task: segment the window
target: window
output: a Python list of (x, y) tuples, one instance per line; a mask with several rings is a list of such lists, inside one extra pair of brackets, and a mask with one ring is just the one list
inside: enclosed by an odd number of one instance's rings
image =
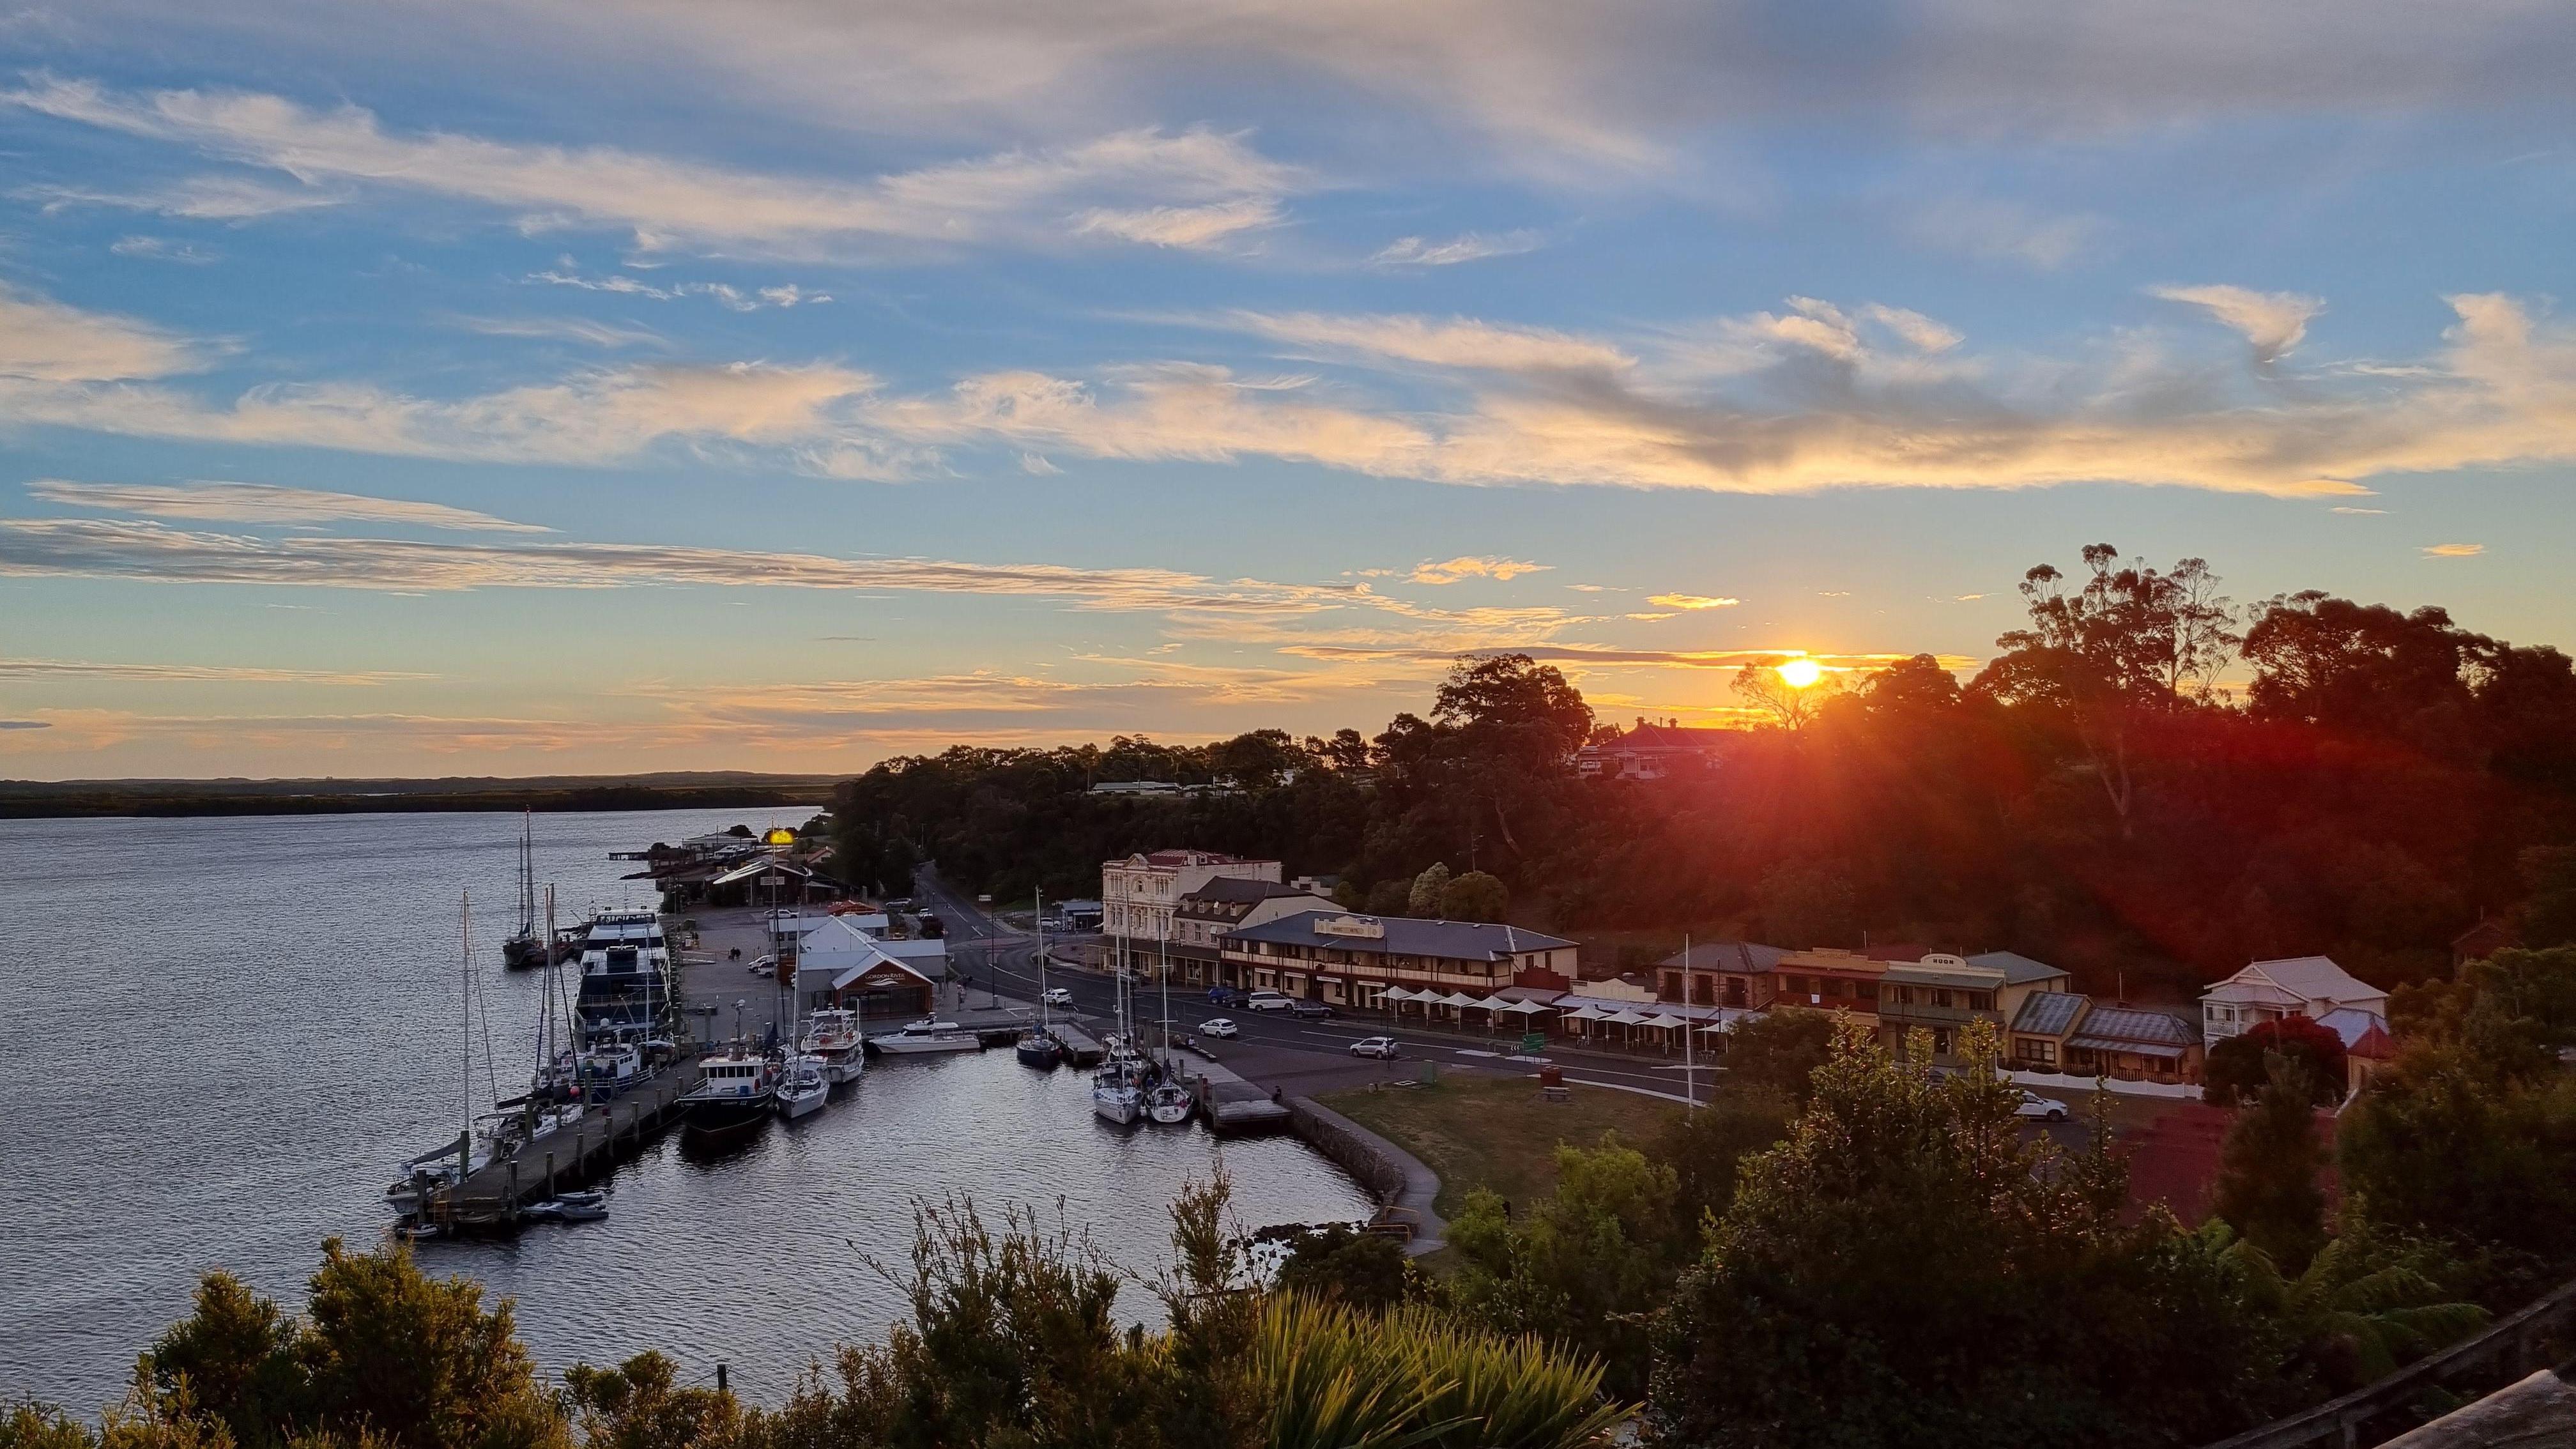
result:
[(2055, 1043), (2044, 1039), (2022, 1038), (2016, 1041), (2016, 1054), (2025, 1060), (2045, 1065), (2054, 1063), (2056, 1054)]
[(1872, 981), (1863, 981), (1855, 984), (1854, 995), (1860, 1000), (1875, 1004), (1879, 993), (1879, 983)]
[(1948, 988), (1935, 988), (1932, 992), (1932, 1005), (1939, 1008), (1950, 1008), (1954, 1006), (1954, 993)]
[(1994, 1009), (1994, 998), (1991, 992), (1972, 992), (1967, 994), (1967, 1004), (1972, 1009), (1982, 1011), (1990, 1011)]

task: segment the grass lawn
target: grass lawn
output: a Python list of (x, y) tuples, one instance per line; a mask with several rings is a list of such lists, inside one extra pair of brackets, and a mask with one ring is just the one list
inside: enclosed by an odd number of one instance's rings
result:
[(1678, 1104), (1601, 1087), (1572, 1084), (1570, 1101), (1559, 1105), (1543, 1100), (1533, 1079), (1450, 1072), (1435, 1086), (1373, 1090), (1353, 1089), (1319, 1096), (1318, 1100), (1403, 1146), (1439, 1174), (1443, 1185), (1434, 1206), (1444, 1216), (1455, 1215), (1471, 1188), (1487, 1186), (1517, 1204), (1553, 1193), (1556, 1183), (1552, 1152), (1559, 1143), (1592, 1146), (1610, 1129), (1633, 1143), (1650, 1139), (1684, 1109)]

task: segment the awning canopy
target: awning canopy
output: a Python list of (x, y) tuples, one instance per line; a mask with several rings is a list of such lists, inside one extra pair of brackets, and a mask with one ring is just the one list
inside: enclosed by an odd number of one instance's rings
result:
[(1594, 1021), (1606, 1019), (1607, 1014), (1588, 1004), (1563, 1014), (1566, 1020)]
[(1401, 1002), (1415, 999), (1420, 994), (1401, 986), (1390, 986), (1384, 990), (1381, 996), (1381, 1000)]
[(1631, 1025), (1643, 1025), (1648, 1023), (1648, 1018), (1633, 1011), (1623, 1010), (1604, 1018), (1614, 1024)]
[(1440, 1004), (1462, 1008), (1472, 1008), (1481, 1005), (1479, 1001), (1460, 992), (1453, 991), (1441, 999)]
[(1476, 1007), (1492, 1012), (1511, 1008), (1517, 1005), (1498, 996), (1489, 996), (1474, 1003)]
[(1544, 1013), (1550, 1009), (1539, 1003), (1528, 1001), (1513, 1001), (1504, 1003), (1495, 1009), (1500, 1011), (1531, 1015)]
[(1643, 1024), (1661, 1029), (1668, 1029), (1687, 1026), (1688, 1022), (1681, 1018), (1662, 1013), (1658, 1013), (1646, 1020)]

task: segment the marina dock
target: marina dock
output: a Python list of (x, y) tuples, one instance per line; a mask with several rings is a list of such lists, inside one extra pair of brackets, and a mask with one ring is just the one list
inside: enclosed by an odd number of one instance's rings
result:
[(1048, 1032), (1064, 1051), (1069, 1062), (1079, 1068), (1096, 1064), (1104, 1054), (1104, 1048), (1100, 1042), (1081, 1028), (1065, 1020), (1050, 1021)]
[(1291, 1124), (1292, 1111), (1285, 1103), (1212, 1058), (1193, 1060), (1175, 1049), (1165, 1067), (1192, 1092), (1212, 1129), (1222, 1135), (1247, 1134), (1287, 1129)]
[(649, 1144), (681, 1118), (680, 1098), (699, 1082), (702, 1072), (696, 1060), (684, 1060), (664, 1069), (652, 1079), (583, 1116), (577, 1126), (554, 1131), (484, 1165), (455, 1186), (438, 1191), (423, 1207), (423, 1220), (451, 1230), (501, 1226), (514, 1221), (521, 1206), (583, 1183)]

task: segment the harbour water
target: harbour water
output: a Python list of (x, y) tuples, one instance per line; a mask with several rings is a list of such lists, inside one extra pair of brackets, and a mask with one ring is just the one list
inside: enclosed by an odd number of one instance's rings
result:
[[(517, 1092), (535, 1058), (536, 976), (502, 973), (497, 948), (514, 921), (514, 815), (402, 815), (0, 822), (0, 1080), (11, 1084), (0, 1141), (0, 1399), (27, 1392), (88, 1413), (120, 1393), (134, 1354), (186, 1309), (197, 1273), (220, 1266), (294, 1305), (328, 1235), (372, 1245), (388, 1221), (379, 1197), (396, 1161), (453, 1136), (463, 1113), (465, 1038), (472, 1036), (477, 1101)], [(992, 1217), (1014, 1202), (1087, 1233), (1114, 1263), (1147, 1272), (1164, 1261), (1170, 1197), (1219, 1161), (1203, 1129), (1109, 1130), (1092, 1117), (1084, 1077), (1032, 1073), (998, 1050), (963, 1057), (878, 1061), (822, 1115), (772, 1126), (734, 1155), (704, 1158), (669, 1136), (607, 1180), (613, 1210), (605, 1222), (536, 1228), (509, 1242), (423, 1244), (425, 1267), (472, 1276), (517, 1301), (520, 1331), (547, 1368), (661, 1348), (699, 1382), (725, 1361), (739, 1390), (771, 1403), (835, 1343), (873, 1339), (903, 1311), (900, 1296), (869, 1264), (907, 1259), (915, 1201), (969, 1196)], [(560, 918), (651, 900), (606, 854), (741, 824), (795, 823), (795, 812), (730, 810), (538, 816), (538, 880), (557, 883)], [(1222, 1153), (1245, 1224), (1355, 1218), (1368, 1210), (1360, 1189), (1300, 1142), (1276, 1138), (1226, 1143)], [(491, 987), (480, 1021), (464, 1015), (458, 967), (458, 891), (474, 892), (480, 979)], [(1121, 1307), (1141, 1319), (1152, 1304), (1132, 1288)]]

